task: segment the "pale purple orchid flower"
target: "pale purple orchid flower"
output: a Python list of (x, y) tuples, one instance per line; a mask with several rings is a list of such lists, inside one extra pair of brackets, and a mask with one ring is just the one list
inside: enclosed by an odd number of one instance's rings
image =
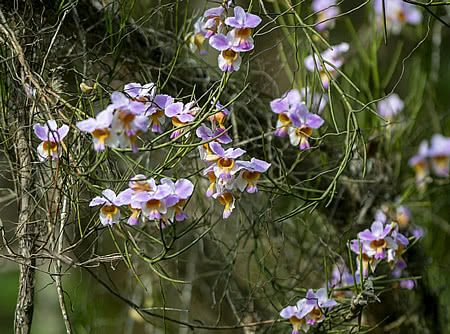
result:
[(313, 129), (318, 129), (323, 125), (324, 121), (320, 116), (312, 113), (309, 113), (306, 105), (303, 103), (298, 106), (298, 109), (290, 114), (290, 118), (292, 122), (292, 127), (288, 128), (288, 132), (291, 144), (295, 146), (299, 146), (300, 150), (310, 149), (309, 139), (312, 135)]
[(308, 290), (306, 296), (306, 301), (299, 310), (299, 314), (300, 318), (306, 318), (306, 323), (312, 326), (318, 323), (323, 321), (325, 318), (323, 311), (328, 308), (336, 307), (338, 304), (335, 300), (328, 298), (328, 296), (326, 288), (321, 288), (315, 292), (311, 289)]
[(168, 178), (161, 179), (161, 184), (166, 185), (170, 188), (171, 194), (167, 196), (166, 202), (168, 209), (167, 216), (169, 221), (173, 221), (174, 219), (177, 221), (182, 221), (186, 219), (188, 215), (184, 212), (183, 208), (186, 203), (188, 198), (192, 195), (194, 188), (192, 182), (186, 179), (180, 179), (174, 182)]
[(434, 174), (441, 177), (449, 177), (450, 152), (450, 137), (445, 137), (440, 134), (434, 134), (431, 140), (431, 145), (428, 151), (428, 155), (431, 160), (431, 164)]
[(291, 334), (298, 334), (302, 331), (306, 332), (309, 330), (309, 326), (306, 322), (305, 318), (300, 316), (300, 312), (303, 308), (305, 303), (306, 303), (306, 299), (300, 299), (295, 306), (288, 306), (280, 311), (280, 316), (285, 319), (288, 319), (291, 324), (293, 329)]
[[(110, 100), (111, 98), (111, 103), (109, 107), (118, 113), (119, 112), (123, 112), (130, 113), (134, 115), (140, 115), (144, 113), (150, 106), (150, 102), (145, 100), (147, 98), (142, 97), (145, 101), (134, 100), (130, 98), (123, 93), (118, 91), (114, 91), (111, 95)], [(130, 91), (136, 93), (139, 88), (134, 87), (134, 90)]]
[(149, 192), (156, 191), (157, 188), (155, 180), (152, 178), (148, 178), (142, 174), (138, 174), (130, 179), (129, 184), (129, 188), (121, 192), (117, 195), (117, 199), (124, 205), (128, 205), (132, 212), (127, 222), (130, 225), (135, 225), (139, 224), (139, 219), (142, 212), (139, 204), (135, 204), (133, 208), (133, 203), (137, 202), (135, 199), (135, 195), (140, 192)]
[(91, 133), (93, 139), (94, 149), (97, 151), (101, 151), (105, 150), (105, 146), (112, 147), (114, 148), (119, 146), (119, 140), (116, 133), (110, 128), (113, 120), (113, 108), (109, 107), (97, 114), (96, 118), (90, 118), (86, 120), (81, 121), (76, 124), (77, 128), (81, 131)]
[(307, 56), (304, 61), (305, 66), (308, 71), (313, 72), (318, 71), (320, 76), (321, 81), (324, 88), (328, 88), (330, 81), (330, 75), (332, 79), (338, 75), (337, 69), (343, 66), (344, 62), (344, 54), (348, 51), (350, 47), (348, 43), (342, 43), (337, 45), (333, 46), (321, 53), (321, 57), (325, 66), (325, 68), (322, 64), (319, 57), (315, 54)]
[[(387, 27), (392, 33), (396, 34), (400, 33), (403, 25), (407, 23), (413, 25), (419, 25), (422, 21), (422, 15), (419, 9), (415, 5), (407, 3), (402, 0), (390, 0), (385, 2), (385, 15)], [(378, 23), (381, 28), (384, 25), (383, 4), (382, 5), (383, 0), (375, 0), (374, 2), (375, 12), (377, 16)]]
[(47, 159), (57, 159), (61, 156), (62, 152), (61, 142), (67, 135), (69, 131), (69, 126), (65, 124), (58, 128), (57, 124), (55, 120), (48, 120), (44, 125), (38, 124), (34, 124), (33, 129), (35, 134), (42, 142), (38, 145), (37, 150), (38, 156), (40, 161), (44, 161)]
[(242, 7), (236, 6), (234, 10), (235, 17), (229, 17), (225, 19), (225, 23), (230, 26), (234, 28), (230, 33), (231, 37), (233, 41), (232, 44), (234, 47), (234, 51), (242, 52), (251, 51), (254, 47), (254, 42), (252, 36), (252, 29), (259, 25), (262, 21), (260, 17), (256, 15), (250, 13), (246, 13)]
[(218, 64), (220, 69), (224, 72), (229, 72), (238, 71), (240, 67), (242, 60), (239, 51), (240, 49), (234, 45), (234, 38), (230, 31), (227, 35), (219, 34), (212, 36), (209, 40), (210, 45), (215, 49), (221, 51), (218, 57)]
[(234, 9), (234, 17), (229, 17), (225, 19), (225, 24), (226, 24), (234, 28), (241, 29), (254, 28), (258, 26), (261, 22), (263, 20), (257, 15), (245, 12), (245, 11), (242, 7), (238, 6), (237, 5)]
[(209, 38), (223, 31), (224, 24), (223, 20), (224, 8), (222, 7), (216, 7), (208, 9), (204, 12), (203, 16), (206, 20), (206, 21), (203, 26), (203, 30), (205, 30), (205, 38)]
[(393, 240), (388, 243), (387, 257), (387, 261), (396, 263), (400, 261), (405, 261), (401, 257), (405, 249), (409, 245), (409, 241), (407, 237), (399, 232), (399, 228), (397, 224), (392, 231), (390, 237), (387, 238), (387, 240)]
[(249, 161), (238, 161), (238, 165), (240, 165), (241, 171), (235, 182), (238, 189), (242, 192), (246, 190), (249, 193), (253, 193), (258, 192), (257, 183), (262, 173), (266, 172), (270, 168), (271, 164), (263, 160), (253, 158)]
[[(216, 122), (220, 128), (225, 128), (224, 124), (231, 111), (227, 108), (223, 106), (220, 102), (216, 102), (215, 107), (217, 111), (216, 113), (209, 117), (209, 119), (214, 130), (217, 127)], [(211, 104), (215, 103), (211, 100)]]
[[(109, 107), (114, 109), (115, 111), (111, 126), (114, 131), (127, 137), (134, 137), (141, 133), (147, 132), (149, 124), (149, 120), (143, 113), (151, 107), (151, 102), (147, 101), (145, 102), (129, 100), (122, 92), (113, 92), (111, 96), (111, 101), (113, 102)], [(134, 91), (129, 88), (131, 93), (136, 94), (144, 88), (133, 86)]]
[(130, 96), (133, 101), (136, 101), (144, 103), (152, 101), (156, 93), (156, 84), (152, 83), (149, 83), (142, 85), (139, 83), (129, 83), (124, 86), (124, 92), (129, 96)]
[[(357, 269), (356, 273), (358, 276), (362, 273), (363, 277), (367, 277), (369, 273), (369, 269), (373, 272), (380, 261), (380, 260), (373, 258), (374, 253), (373, 249), (370, 247), (370, 243), (366, 242), (356, 239), (350, 241), (350, 247), (351, 251), (358, 255), (356, 262), (357, 264)], [(362, 268), (360, 267), (362, 263)]]
[[(232, 140), (227, 133), (225, 129), (221, 128), (216, 128), (214, 131), (206, 126), (205, 124), (201, 124), (196, 130), (196, 135), (203, 141), (211, 141), (213, 140), (219, 143), (223, 144), (227, 144), (233, 141)], [(198, 147), (200, 155), (200, 159), (204, 161), (213, 161), (217, 160), (217, 155), (213, 153), (209, 145), (211, 143), (206, 143)]]
[(391, 94), (391, 95), (382, 100), (378, 102), (377, 109), (378, 114), (386, 120), (389, 121), (393, 119), (396, 116), (402, 111), (404, 107), (404, 103), (399, 97), (397, 94)]
[(198, 51), (200, 55), (204, 55), (207, 54), (207, 50), (205, 50), (203, 46), (206, 39), (206, 36), (208, 32), (209, 31), (205, 29), (204, 24), (204, 19), (205, 18), (201, 17), (195, 21), (194, 26), (194, 31), (192, 35), (190, 36), (189, 41), (189, 45), (192, 52), (194, 52)]
[(367, 255), (376, 259), (379, 260), (386, 258), (387, 254), (386, 253), (388, 248), (391, 247), (396, 248), (394, 241), (389, 236), (392, 230), (393, 226), (391, 224), (384, 226), (383, 222), (376, 221), (372, 224), (370, 229), (366, 229), (358, 234), (358, 238), (365, 244), (369, 246), (367, 250), (368, 251)]
[(115, 192), (110, 189), (106, 189), (102, 192), (102, 196), (98, 196), (92, 199), (89, 205), (91, 207), (95, 206), (102, 205), (100, 212), (100, 222), (104, 225), (112, 225), (120, 221), (120, 211), (119, 207), (123, 204), (116, 196)]
[(423, 187), (425, 184), (425, 180), (429, 172), (429, 166), (427, 160), (429, 156), (429, 149), (427, 141), (422, 141), (419, 147), (418, 153), (411, 158), (408, 162), (409, 166), (410, 166), (414, 169), (416, 176), (416, 183), (419, 187)]
[(278, 117), (276, 126), (276, 130), (274, 131), (274, 135), (280, 137), (284, 137), (288, 135), (289, 128), (292, 124), (292, 119), (291, 121), (290, 115), (297, 110), (302, 102), (300, 92), (296, 89), (292, 89), (287, 92), (280, 98), (273, 100), (270, 104), (271, 108), (274, 113), (278, 114)]
[(145, 116), (149, 117), (150, 121), (149, 125), (153, 133), (162, 133), (162, 126), (165, 122), (165, 112), (166, 108), (174, 103), (173, 97), (163, 94), (159, 94), (154, 97), (152, 108), (145, 112)]
[(211, 142), (209, 146), (210, 146), (212, 152), (217, 158), (215, 163), (209, 167), (213, 169), (214, 173), (218, 179), (227, 180), (231, 180), (232, 176), (242, 167), (234, 160), (243, 155), (246, 151), (239, 148), (229, 148), (225, 150), (219, 143), (215, 142)]
[(214, 194), (213, 197), (217, 199), (224, 207), (223, 215), (223, 219), (228, 219), (230, 216), (235, 207), (235, 199), (231, 192), (224, 192), (220, 194)]
[[(194, 107), (195, 102), (190, 102), (184, 105), (182, 102), (178, 102), (168, 105), (165, 109), (165, 116), (171, 117), (174, 128), (181, 127), (193, 121), (197, 112), (199, 111), (199, 107)], [(182, 133), (182, 129), (178, 129), (171, 133), (170, 139), (178, 138)]]
[(143, 214), (150, 220), (158, 220), (163, 219), (163, 217), (167, 212), (167, 207), (174, 204), (172, 202), (168, 203), (166, 200), (171, 193), (171, 189), (167, 184), (157, 185), (156, 190), (150, 191), (139, 192), (134, 195), (133, 200), (131, 204), (132, 208), (141, 209)]
[[(211, 142), (210, 145), (211, 153), (209, 157), (213, 163), (202, 172), (208, 177), (210, 184), (206, 193), (206, 196), (216, 198), (225, 206), (225, 213), (228, 217), (234, 207), (234, 198), (231, 193), (233, 189), (235, 185), (235, 176), (243, 166), (236, 159), (245, 153), (245, 150), (239, 149), (229, 148), (225, 150), (218, 142)], [(230, 193), (229, 195), (223, 195), (226, 193)]]
[(335, 17), (340, 14), (340, 10), (336, 3), (336, 0), (313, 0), (312, 5), (312, 9), (317, 15), (316, 26), (315, 26), (318, 31), (323, 31), (329, 28), (333, 28), (335, 24)]

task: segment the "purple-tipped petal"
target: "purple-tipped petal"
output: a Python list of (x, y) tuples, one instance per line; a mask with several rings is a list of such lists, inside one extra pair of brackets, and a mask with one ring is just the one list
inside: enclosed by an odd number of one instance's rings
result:
[(227, 36), (220, 34), (216, 34), (209, 39), (209, 43), (211, 46), (212, 47), (217, 50), (222, 51), (226, 50), (230, 48), (230, 42)]
[(166, 116), (171, 117), (177, 116), (178, 115), (182, 113), (183, 109), (183, 103), (179, 102), (175, 102), (177, 103), (173, 103), (166, 107), (165, 112)]
[(81, 121), (76, 123), (76, 127), (81, 131), (83, 132), (87, 132), (91, 133), (92, 132), (96, 129), (97, 125), (97, 123), (95, 119), (93, 118), (89, 118), (89, 119)]
[(42, 124), (35, 124), (33, 127), (34, 132), (37, 137), (41, 140), (44, 141), (48, 141), (48, 128), (45, 126), (40, 125)]
[(190, 181), (186, 179), (181, 179), (177, 181), (176, 180), (175, 187), (176, 188), (175, 192), (178, 197), (182, 199), (185, 199), (192, 195), (194, 187), (191, 181)]

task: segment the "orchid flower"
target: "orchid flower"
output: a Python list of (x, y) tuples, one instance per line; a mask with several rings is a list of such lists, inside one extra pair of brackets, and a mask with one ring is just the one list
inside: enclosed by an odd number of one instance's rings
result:
[[(166, 116), (171, 117), (174, 128), (181, 127), (191, 122), (195, 119), (195, 114), (198, 112), (199, 108), (194, 106), (195, 102), (190, 102), (185, 105), (181, 102), (177, 102), (171, 104), (166, 107), (165, 112)], [(173, 132), (170, 137), (172, 139), (179, 137), (182, 133), (182, 129), (178, 129)]]
[(167, 213), (167, 209), (170, 204), (166, 202), (167, 197), (171, 194), (171, 188), (167, 185), (163, 184), (157, 186), (155, 190), (149, 191), (140, 192), (134, 195), (133, 200), (132, 207), (137, 209), (141, 209), (143, 214), (150, 220), (160, 220)]
[(320, 116), (315, 114), (309, 113), (305, 104), (301, 104), (296, 111), (290, 114), (292, 125), (288, 130), (288, 132), (291, 144), (295, 146), (299, 146), (300, 150), (310, 149), (309, 138), (311, 137), (313, 130), (319, 128), (323, 125), (324, 121)]
[(229, 218), (231, 214), (235, 207), (235, 199), (231, 192), (223, 192), (225, 193), (213, 195), (215, 196), (212, 197), (218, 198), (217, 199), (221, 205), (222, 204), (224, 207), (223, 215), (223, 219), (225, 219)]
[(210, 166), (214, 171), (217, 178), (222, 179), (230, 179), (240, 168), (239, 164), (234, 160), (243, 155), (245, 151), (239, 148), (235, 149), (233, 148), (223, 149), (219, 143), (215, 142), (211, 142), (210, 147), (212, 152), (217, 159), (214, 165)]
[(129, 188), (121, 192), (117, 195), (117, 199), (124, 205), (129, 205), (132, 213), (127, 222), (130, 225), (135, 225), (139, 224), (139, 219), (142, 212), (139, 204), (132, 205), (135, 203), (135, 194), (142, 192), (147, 192), (156, 191), (157, 187), (154, 178), (148, 178), (142, 174), (138, 174), (131, 178), (129, 184)]
[[(197, 137), (198, 137), (204, 141), (211, 141), (213, 140), (219, 143), (224, 144), (229, 144), (232, 140), (227, 133), (225, 129), (221, 128), (217, 128), (213, 131), (205, 125), (201, 124), (199, 128), (197, 128), (196, 133)], [(200, 159), (206, 161), (213, 161), (217, 160), (217, 155), (214, 154), (209, 145), (211, 143), (206, 143), (198, 147), (200, 155)]]
[[(374, 3), (375, 11), (380, 27), (383, 23), (385, 17), (386, 18), (387, 28), (395, 34), (401, 33), (402, 26), (406, 23), (413, 25), (417, 25), (421, 23), (422, 19), (422, 15), (419, 9), (415, 5), (407, 3), (402, 0), (391, 0), (387, 1), (383, 0), (375, 0)], [(385, 1), (385, 9), (383, 12), (383, 1)]]
[(216, 34), (221, 32), (223, 29), (223, 18), (224, 10), (226, 10), (222, 7), (216, 7), (208, 9), (204, 12), (203, 16), (206, 20), (206, 21), (202, 29), (206, 31), (205, 36), (207, 39)]
[(166, 200), (166, 203), (168, 207), (167, 215), (169, 220), (182, 221), (186, 219), (188, 215), (184, 212), (183, 208), (186, 203), (187, 199), (192, 195), (194, 188), (192, 182), (186, 179), (180, 179), (174, 182), (168, 178), (161, 179), (161, 184), (166, 185), (171, 189), (171, 193)]
[(249, 161), (239, 161), (239, 164), (242, 168), (240, 173), (236, 180), (236, 185), (238, 189), (242, 192), (246, 190), (249, 193), (254, 193), (258, 191), (257, 185), (256, 185), (262, 173), (266, 172), (271, 165), (271, 164), (265, 161), (253, 158)]
[(404, 106), (404, 102), (401, 100), (397, 94), (391, 94), (391, 95), (387, 97), (379, 102), (378, 101), (377, 110), (378, 114), (386, 120), (389, 121), (391, 120), (403, 110)]
[(168, 106), (174, 103), (174, 99), (168, 95), (160, 94), (156, 95), (153, 101), (153, 105), (147, 112), (146, 110), (145, 116), (149, 117), (150, 121), (149, 127), (151, 128), (152, 132), (157, 133), (162, 133), (162, 126), (165, 122), (165, 111)]
[(307, 332), (310, 326), (306, 324), (306, 318), (300, 316), (300, 312), (303, 308), (305, 303), (306, 303), (306, 299), (300, 299), (295, 306), (288, 306), (281, 310), (280, 315), (283, 319), (288, 319), (291, 324), (293, 329), (291, 334), (299, 334), (301, 330)]
[(326, 288), (321, 288), (315, 292), (311, 289), (308, 290), (306, 296), (306, 302), (303, 302), (299, 310), (299, 314), (300, 318), (306, 318), (306, 323), (312, 326), (318, 323), (323, 321), (325, 318), (323, 311), (327, 308), (331, 308), (339, 304), (332, 299), (329, 299), (328, 297)]
[(218, 64), (220, 69), (224, 72), (229, 72), (238, 71), (240, 67), (242, 60), (240, 54), (240, 48), (234, 45), (234, 36), (230, 31), (227, 35), (219, 34), (215, 35), (210, 38), (209, 42), (212, 47), (217, 50), (221, 51), (218, 57)]
[(225, 24), (234, 28), (231, 32), (232, 44), (235, 48), (234, 51), (244, 52), (252, 50), (254, 47), (254, 42), (251, 36), (253, 28), (257, 27), (262, 21), (260, 17), (256, 15), (250, 13), (246, 13), (242, 7), (236, 6), (234, 9), (234, 17), (229, 17), (225, 19)]
[(113, 108), (109, 107), (101, 112), (94, 118), (90, 118), (86, 120), (80, 121), (76, 125), (80, 131), (92, 133), (94, 148), (97, 151), (101, 151), (105, 150), (105, 146), (113, 147), (117, 147), (119, 145), (119, 141), (117, 135), (112, 131), (110, 127), (113, 120)]
[[(216, 102), (216, 103), (215, 107), (217, 111), (218, 112), (209, 117), (209, 119), (212, 125), (213, 129), (216, 128), (216, 121), (220, 128), (225, 128), (224, 124), (226, 119), (229, 115), (230, 114), (230, 110), (222, 105), (220, 102)], [(213, 103), (213, 101), (210, 102)]]
[(393, 247), (392, 239), (388, 237), (388, 236), (392, 229), (392, 225), (391, 224), (384, 226), (380, 221), (376, 221), (372, 223), (371, 230), (367, 229), (359, 233), (358, 232), (358, 237), (361, 241), (369, 246), (369, 251), (368, 255), (373, 257), (378, 260), (386, 258), (386, 251), (389, 246)]
[(41, 162), (47, 159), (58, 159), (62, 153), (62, 149), (61, 145), (62, 141), (67, 135), (69, 131), (69, 127), (65, 124), (58, 128), (57, 124), (55, 120), (49, 120), (43, 125), (39, 124), (35, 124), (33, 127), (35, 135), (42, 141), (37, 148), (38, 156)]
[(122, 204), (120, 200), (116, 196), (115, 192), (110, 189), (106, 189), (102, 192), (102, 196), (98, 196), (92, 199), (89, 205), (91, 207), (95, 206), (102, 205), (100, 212), (100, 222), (104, 225), (112, 225), (120, 221), (120, 210), (119, 208)]
[(271, 108), (274, 113), (278, 114), (276, 129), (273, 135), (280, 137), (284, 137), (288, 135), (289, 128), (292, 124), (292, 119), (291, 121), (290, 115), (297, 110), (300, 104), (302, 103), (300, 94), (298, 90), (294, 89), (287, 92), (280, 98), (273, 100), (270, 104)]
[(429, 172), (429, 167), (427, 159), (429, 155), (429, 149), (427, 141), (422, 141), (419, 147), (418, 153), (411, 158), (408, 163), (414, 170), (416, 174), (416, 182), (418, 186), (423, 187), (425, 183), (424, 182)]
[(431, 139), (431, 146), (428, 152), (428, 155), (430, 158), (434, 174), (441, 177), (449, 177), (450, 149), (450, 137), (445, 137), (439, 134), (435, 134)]
[(204, 55), (208, 53), (207, 52), (203, 47), (204, 42), (206, 39), (206, 35), (208, 31), (204, 28), (204, 19), (205, 18), (201, 17), (195, 21), (194, 26), (194, 33), (190, 36), (189, 41), (190, 48), (192, 52), (194, 52), (198, 51), (200, 55)]

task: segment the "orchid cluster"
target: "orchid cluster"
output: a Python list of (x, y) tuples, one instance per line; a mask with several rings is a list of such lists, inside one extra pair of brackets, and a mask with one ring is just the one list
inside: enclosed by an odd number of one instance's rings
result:
[(48, 120), (44, 125), (38, 124), (34, 124), (33, 129), (35, 134), (42, 142), (38, 145), (37, 150), (38, 156), (40, 161), (59, 159), (62, 153), (62, 141), (67, 135), (69, 131), (69, 126), (64, 124), (59, 128), (55, 120)]
[[(325, 320), (326, 310), (339, 304), (327, 296), (331, 295), (338, 300), (353, 297), (352, 287), (370, 275), (382, 261), (388, 263), (393, 278), (397, 279), (396, 287), (411, 289), (415, 287), (416, 282), (408, 278), (401, 278), (408, 276), (406, 272), (407, 265), (402, 256), (411, 241), (403, 233), (407, 232), (415, 239), (419, 239), (425, 234), (422, 229), (411, 224), (411, 211), (405, 206), (401, 205), (394, 209), (388, 209), (387, 205), (375, 213), (375, 220), (370, 228), (358, 233), (358, 238), (350, 241), (350, 249), (357, 254), (357, 270), (353, 275), (343, 261), (336, 262), (333, 267), (331, 277), (327, 284), (328, 289), (322, 288), (315, 293), (310, 289), (307, 293), (306, 298), (299, 300), (295, 306), (286, 306), (280, 313), (281, 317), (289, 320), (293, 327), (293, 333), (307, 332), (311, 327)], [(405, 231), (400, 234), (400, 230)]]
[(413, 168), (416, 174), (416, 182), (419, 187), (424, 187), (427, 177), (430, 173), (430, 166), (436, 176), (441, 177), (449, 177), (450, 149), (450, 137), (445, 137), (440, 134), (435, 134), (431, 139), (431, 146), (429, 146), (427, 141), (422, 141), (419, 147), (418, 153), (409, 160), (409, 165)]
[(228, 6), (227, 5), (207, 9), (202, 16), (198, 19), (194, 25), (194, 33), (190, 41), (191, 49), (195, 50), (199, 50), (200, 54), (205, 54), (206, 52), (203, 47), (204, 42), (208, 39), (211, 46), (220, 52), (218, 59), (219, 68), (224, 72), (231, 72), (239, 70), (242, 60), (240, 53), (253, 50), (254, 46), (254, 41), (252, 37), (252, 29), (256, 28), (262, 21), (259, 16), (246, 12), (242, 7), (236, 6), (234, 9), (234, 16), (227, 17)]
[(167, 116), (171, 119), (174, 130), (169, 138), (173, 139), (183, 134), (183, 130), (185, 125), (193, 121), (199, 108), (192, 102), (185, 104), (181, 102), (175, 102), (173, 97), (165, 94), (156, 94), (156, 85), (153, 83), (142, 85), (138, 83), (129, 83), (124, 86), (124, 92), (114, 91), (111, 96), (111, 103), (102, 111), (97, 114), (95, 118), (91, 118), (81, 121), (76, 124), (79, 130), (92, 134), (94, 148), (97, 152), (102, 151), (107, 147), (115, 148), (119, 147), (126, 148), (131, 148), (134, 153), (138, 151), (137, 140), (139, 136), (145, 133), (149, 130), (154, 133), (162, 133)]
[[(291, 144), (299, 147), (300, 150), (310, 149), (309, 139), (313, 133), (313, 129), (318, 129), (323, 125), (324, 121), (319, 115), (309, 112), (306, 104), (304, 101), (308, 95), (306, 90), (299, 91), (295, 89), (292, 89), (284, 94), (281, 98), (277, 98), (270, 103), (272, 111), (278, 115), (276, 127), (274, 135), (280, 137), (284, 137), (289, 136)], [(326, 100), (321, 100), (321, 96), (313, 95), (313, 106), (315, 105), (320, 114), (325, 106)]]
[[(384, 25), (383, 21), (386, 20), (386, 25), (388, 30), (395, 34), (399, 34), (401, 31), (403, 25), (407, 23), (413, 25), (417, 25), (421, 23), (422, 19), (422, 15), (419, 9), (414, 5), (406, 2), (402, 0), (375, 0), (374, 2), (375, 12), (377, 17), (378, 25), (383, 26)], [(383, 1), (385, 6), (384, 11), (384, 15), (383, 12)]]
[(315, 28), (319, 31), (322, 31), (333, 28), (335, 25), (335, 20), (336, 16), (340, 14), (340, 10), (337, 4), (337, 0), (313, 0), (312, 5), (312, 9), (317, 15), (316, 24)]
[(104, 225), (112, 225), (120, 222), (121, 217), (120, 206), (127, 206), (131, 212), (127, 222), (130, 225), (136, 225), (146, 220), (159, 222), (161, 227), (165, 226), (176, 221), (182, 221), (186, 219), (187, 215), (184, 211), (184, 207), (187, 201), (193, 192), (194, 186), (188, 179), (180, 179), (174, 182), (169, 178), (162, 178), (158, 186), (153, 178), (147, 178), (145, 175), (139, 174), (129, 180), (128, 188), (117, 195), (112, 189), (106, 189), (102, 192), (102, 196), (98, 196), (92, 199), (89, 206), (101, 206), (100, 213), (100, 222)]
[(337, 77), (338, 73), (338, 69), (343, 66), (344, 62), (344, 54), (348, 51), (350, 47), (348, 43), (340, 43), (342, 44), (335, 45), (326, 50), (319, 55), (315, 54), (315, 53), (305, 58), (304, 63), (307, 70), (313, 73), (317, 71), (319, 74), (320, 79), (323, 86), (326, 90), (329, 87), (330, 81), (333, 78)]
[[(370, 272), (374, 272), (378, 264), (383, 261), (388, 263), (394, 277), (400, 277), (401, 271), (407, 267), (406, 263), (402, 256), (409, 244), (409, 238), (399, 231), (408, 227), (411, 215), (409, 209), (403, 206), (399, 206), (393, 216), (396, 221), (390, 219), (391, 217), (388, 212), (378, 210), (375, 216), (375, 220), (372, 224), (370, 228), (358, 233), (358, 239), (355, 239), (350, 242), (350, 249), (358, 255), (357, 262), (357, 274), (367, 277)], [(412, 238), (417, 239), (423, 237), (423, 230), (419, 228), (415, 228), (411, 230)]]
[(330, 309), (331, 309), (339, 304), (335, 300), (328, 298), (327, 288), (321, 288), (315, 292), (311, 289), (308, 290), (305, 298), (299, 300), (295, 306), (288, 306), (279, 313), (281, 317), (289, 320), (293, 327), (292, 334), (297, 334), (301, 331), (307, 332), (312, 327), (325, 320), (325, 313)]
[(197, 137), (201, 139), (203, 144), (199, 147), (200, 159), (206, 162), (209, 166), (202, 172), (208, 179), (210, 184), (206, 193), (206, 197), (211, 197), (217, 200), (224, 206), (223, 219), (227, 219), (235, 208), (236, 192), (242, 192), (253, 193), (258, 192), (257, 183), (263, 173), (267, 171), (271, 164), (265, 161), (258, 159), (252, 157), (250, 161), (236, 160), (247, 152), (239, 148), (228, 148), (226, 149), (222, 146), (232, 142), (223, 125), (226, 119), (229, 114), (229, 110), (221, 105), (216, 104), (217, 112), (209, 118), (211, 127), (203, 123), (196, 131)]

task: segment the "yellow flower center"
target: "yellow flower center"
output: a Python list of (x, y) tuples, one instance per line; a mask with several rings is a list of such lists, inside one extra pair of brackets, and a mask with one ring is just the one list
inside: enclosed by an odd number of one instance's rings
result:
[(310, 137), (312, 135), (313, 129), (309, 127), (299, 127), (301, 128), (296, 128), (296, 135), (302, 137)]
[(95, 129), (92, 133), (93, 137), (97, 139), (101, 142), (103, 142), (108, 138), (110, 134), (108, 129)]
[(117, 214), (119, 209), (116, 206), (112, 205), (104, 205), (101, 209), (102, 214), (110, 218), (115, 215)]
[(230, 65), (235, 61), (236, 61), (239, 55), (240, 54), (236, 52), (231, 49), (227, 49), (227, 50), (222, 51), (222, 56), (229, 65)]
[(219, 202), (226, 207), (224, 208), (227, 209), (228, 209), (233, 200), (233, 197), (231, 193), (227, 192), (218, 197)]
[(48, 141), (44, 141), (43, 146), (44, 151), (49, 153), (50, 155), (52, 152), (56, 152), (58, 148), (58, 144), (55, 142)]
[(282, 126), (286, 126), (291, 124), (291, 121), (287, 114), (284, 113), (280, 113), (278, 116), (278, 120), (284, 125)]
[(244, 28), (240, 29), (236, 29), (236, 37), (240, 38), (241, 39), (246, 39), (250, 37), (252, 32), (252, 29), (250, 28)]
[(161, 201), (156, 199), (152, 199), (146, 202), (146, 204), (147, 208), (151, 210), (153, 210), (158, 209), (161, 205)]
[(217, 163), (217, 164), (219, 168), (227, 170), (231, 170), (234, 166), (235, 163), (233, 159), (225, 158), (220, 158)]

